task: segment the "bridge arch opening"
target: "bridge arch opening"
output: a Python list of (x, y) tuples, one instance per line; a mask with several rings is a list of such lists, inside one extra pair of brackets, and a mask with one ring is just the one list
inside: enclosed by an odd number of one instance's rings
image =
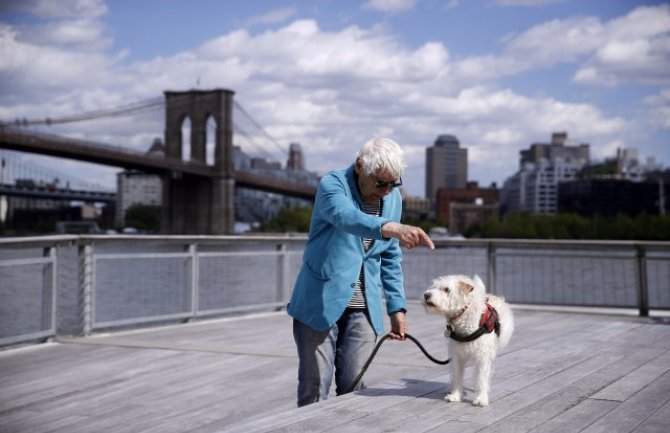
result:
[(192, 150), (191, 135), (192, 123), (190, 118), (187, 114), (182, 120), (181, 127), (181, 157), (182, 161), (187, 161), (187, 162), (192, 160)]
[(211, 166), (215, 166), (216, 162), (216, 139), (218, 126), (215, 118), (212, 114), (208, 114), (206, 122), (206, 135), (205, 139), (206, 143), (206, 165)]

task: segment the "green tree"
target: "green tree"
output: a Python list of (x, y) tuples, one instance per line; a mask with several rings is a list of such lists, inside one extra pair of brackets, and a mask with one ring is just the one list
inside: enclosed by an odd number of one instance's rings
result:
[(140, 204), (133, 204), (126, 210), (125, 217), (125, 227), (133, 227), (141, 231), (152, 233), (156, 233), (160, 231), (160, 218), (161, 210), (160, 206), (152, 206)]
[(301, 207), (300, 208), (282, 209), (278, 213), (273, 219), (261, 225), (261, 230), (265, 232), (308, 232), (309, 230), (313, 208)]
[(407, 224), (417, 226), (424, 230), (427, 234), (432, 228), (439, 227), (445, 227), (446, 225), (444, 222), (436, 219), (428, 219), (408, 218), (403, 216), (401, 220), (402, 224)]
[(620, 215), (613, 218), (607, 218), (600, 216), (589, 218), (573, 214), (543, 215), (533, 215), (522, 213), (510, 213), (501, 220), (492, 219), (482, 223), (474, 224), (464, 233), (468, 237), (495, 238), (528, 238), (551, 239), (605, 239), (628, 240), (670, 240), (670, 216), (648, 215), (642, 215), (635, 217)]

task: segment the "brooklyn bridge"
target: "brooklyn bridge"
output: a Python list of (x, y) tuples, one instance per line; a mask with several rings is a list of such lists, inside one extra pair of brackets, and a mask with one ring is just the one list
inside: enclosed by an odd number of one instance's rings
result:
[[(163, 191), (161, 226), (165, 234), (232, 234), (234, 225), (234, 193), (236, 186), (306, 199), (314, 199), (315, 187), (309, 184), (250, 171), (236, 170), (233, 163), (233, 109), (246, 113), (233, 99), (234, 92), (226, 89), (208, 90), (164, 91), (164, 99), (158, 98), (110, 110), (103, 110), (64, 117), (6, 123), (0, 127), (0, 148), (94, 163), (158, 174), (162, 179)], [(165, 156), (152, 155), (122, 146), (114, 146), (93, 141), (76, 139), (49, 133), (30, 131), (25, 127), (36, 125), (51, 125), (125, 115), (165, 107), (164, 141)], [(182, 127), (187, 119), (190, 123), (190, 146), (185, 146)], [(214, 133), (208, 142), (208, 129)]]

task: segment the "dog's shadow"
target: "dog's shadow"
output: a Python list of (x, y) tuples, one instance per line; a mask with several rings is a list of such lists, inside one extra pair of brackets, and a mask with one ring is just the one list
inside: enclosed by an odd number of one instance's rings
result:
[[(377, 386), (366, 387), (356, 392), (357, 394), (371, 397), (394, 396), (402, 396), (414, 398), (419, 398), (435, 400), (443, 400), (446, 393), (452, 385), (448, 382), (443, 382), (427, 381), (412, 379), (402, 378), (397, 381), (394, 381), (386, 387), (375, 387)], [(474, 392), (474, 390), (465, 387), (464, 391), (466, 394)], [(401, 382), (398, 386), (394, 386), (397, 382)]]

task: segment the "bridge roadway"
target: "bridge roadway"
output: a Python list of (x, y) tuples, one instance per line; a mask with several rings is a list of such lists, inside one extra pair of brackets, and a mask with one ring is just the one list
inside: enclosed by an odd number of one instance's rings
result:
[[(158, 157), (120, 147), (107, 145), (48, 134), (22, 131), (12, 127), (0, 127), (0, 148), (25, 152), (41, 154), (142, 171), (152, 173), (181, 173), (187, 175), (203, 177), (217, 177), (221, 175), (210, 166), (197, 162), (165, 157)], [(314, 186), (276, 177), (259, 175), (255, 173), (239, 171), (234, 174), (237, 186), (313, 200), (316, 190)]]
[[(291, 321), (284, 312), (256, 314), (203, 322), (97, 335), (86, 338), (59, 337), (56, 343), (0, 351), (0, 432), (65, 432), (69, 433), (96, 432), (286, 432), (489, 432), (668, 432), (670, 417), (670, 327), (666, 319), (542, 310), (516, 307), (517, 330), (510, 344), (497, 359), (492, 385), (492, 403), (486, 409), (470, 406), (472, 375), (466, 374), (466, 402), (449, 404), (441, 400), (450, 378), (447, 367), (430, 364), (411, 342), (386, 341), (365, 377), (368, 387), (364, 390), (299, 409), (294, 407), (297, 363), (291, 332)], [(410, 331), (438, 358), (446, 357), (442, 318), (425, 315), (417, 302), (409, 306)]]
[(36, 186), (32, 188), (20, 187), (13, 185), (0, 183), (0, 195), (24, 197), (43, 199), (68, 200), (90, 202), (98, 202), (111, 203), (116, 201), (116, 193), (111, 192), (95, 191), (75, 190), (64, 188), (52, 188)]

